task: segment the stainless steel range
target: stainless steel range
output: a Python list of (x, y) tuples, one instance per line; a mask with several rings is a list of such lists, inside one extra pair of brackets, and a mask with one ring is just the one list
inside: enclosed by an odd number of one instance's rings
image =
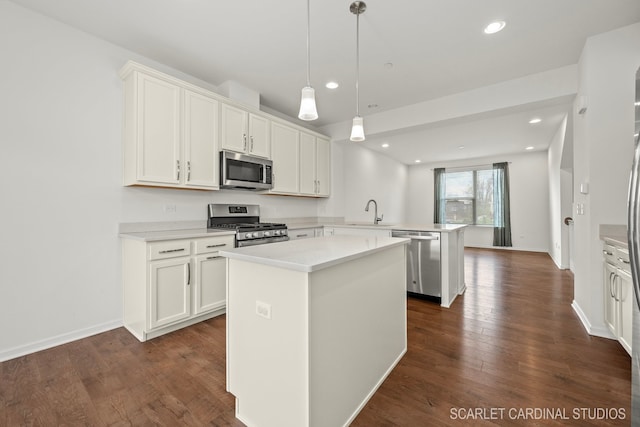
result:
[(260, 210), (259, 205), (240, 205), (218, 204), (208, 204), (208, 220), (207, 225), (209, 229), (230, 229), (236, 231), (236, 237), (235, 246), (240, 247), (272, 243), (289, 240), (287, 228), (286, 224), (272, 223), (260, 223)]

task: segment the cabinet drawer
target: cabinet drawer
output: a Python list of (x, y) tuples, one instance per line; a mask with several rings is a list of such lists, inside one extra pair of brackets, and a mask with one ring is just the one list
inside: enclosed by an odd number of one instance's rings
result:
[(615, 262), (617, 267), (626, 272), (630, 274), (630, 268), (629, 255), (628, 250), (620, 248), (616, 248), (615, 255)]
[(617, 249), (613, 246), (606, 243), (604, 243), (603, 246), (603, 256), (605, 261), (615, 265), (616, 263), (616, 258), (615, 254)]
[(223, 249), (227, 249), (234, 248), (235, 239), (235, 235), (230, 235), (226, 236), (223, 236), (208, 238), (194, 240), (194, 253), (198, 254), (216, 252)]
[(148, 260), (154, 260), (185, 256), (189, 256), (191, 253), (189, 240), (177, 240), (173, 241), (167, 241), (148, 244)]

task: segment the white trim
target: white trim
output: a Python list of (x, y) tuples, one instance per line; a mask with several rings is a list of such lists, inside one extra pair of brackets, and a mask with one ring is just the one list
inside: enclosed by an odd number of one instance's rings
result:
[(32, 353), (50, 348), (101, 333), (123, 326), (123, 321), (119, 319), (90, 327), (74, 331), (31, 343), (6, 350), (0, 351), (0, 362), (2, 362)]
[(585, 329), (589, 335), (596, 336), (609, 339), (616, 339), (616, 337), (611, 333), (607, 327), (594, 327), (589, 321), (587, 317), (575, 299), (574, 299), (571, 305), (574, 311), (577, 315), (582, 323)]

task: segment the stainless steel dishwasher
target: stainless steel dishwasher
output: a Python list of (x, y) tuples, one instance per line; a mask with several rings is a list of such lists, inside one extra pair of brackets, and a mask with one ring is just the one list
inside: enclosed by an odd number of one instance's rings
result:
[(392, 230), (392, 237), (402, 237), (411, 239), (407, 256), (407, 291), (410, 296), (415, 296), (437, 301), (441, 302), (441, 256), (440, 233), (434, 232), (407, 230)]

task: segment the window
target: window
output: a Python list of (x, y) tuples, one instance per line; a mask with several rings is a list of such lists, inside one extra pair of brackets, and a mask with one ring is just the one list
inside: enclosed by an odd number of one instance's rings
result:
[(493, 182), (493, 169), (482, 169), (480, 170), (468, 170), (445, 172), (443, 181), (444, 187), (443, 196), (445, 223), (452, 224), (494, 225), (494, 208), (493, 197), (494, 193)]

